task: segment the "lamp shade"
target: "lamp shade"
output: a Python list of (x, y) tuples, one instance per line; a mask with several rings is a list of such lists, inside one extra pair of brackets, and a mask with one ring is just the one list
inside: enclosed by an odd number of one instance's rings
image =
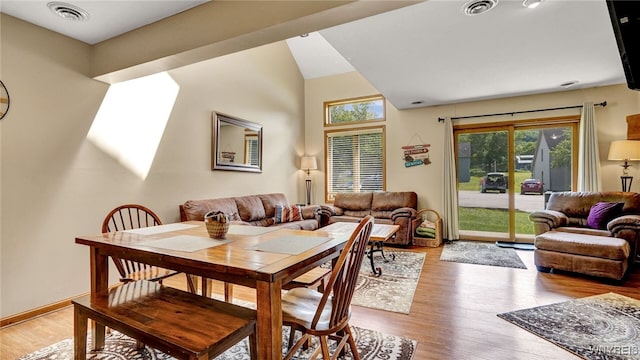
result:
[(608, 160), (618, 160), (635, 161), (640, 160), (640, 140), (616, 140), (611, 142), (608, 155)]
[(316, 170), (317, 168), (317, 162), (315, 157), (311, 156), (303, 156), (301, 159), (301, 163), (300, 168), (303, 170)]

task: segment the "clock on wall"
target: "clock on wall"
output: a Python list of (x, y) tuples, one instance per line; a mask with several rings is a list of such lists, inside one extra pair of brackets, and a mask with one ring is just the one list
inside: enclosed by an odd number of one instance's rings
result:
[(7, 113), (9, 109), (10, 103), (10, 99), (8, 91), (6, 87), (2, 81), (0, 79), (0, 120), (4, 118)]

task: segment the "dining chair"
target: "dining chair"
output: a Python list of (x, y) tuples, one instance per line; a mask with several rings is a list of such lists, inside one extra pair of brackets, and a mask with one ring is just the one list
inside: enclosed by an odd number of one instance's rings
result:
[[(110, 211), (103, 221), (102, 228), (102, 233), (106, 233), (118, 231), (135, 229), (153, 226), (162, 225), (160, 218), (153, 211), (146, 207), (138, 204), (125, 204), (117, 207)], [(161, 284), (163, 279), (179, 274), (179, 272), (143, 263), (112, 257), (116, 267), (120, 274), (120, 281), (124, 283), (140, 280), (158, 281)], [(188, 291), (192, 293), (196, 293), (196, 286), (192, 277), (186, 274)]]
[[(354, 360), (360, 359), (352, 332), (348, 323), (351, 315), (351, 302), (355, 289), (357, 280), (371, 232), (374, 220), (373, 216), (367, 216), (360, 221), (334, 265), (330, 276), (323, 293), (310, 288), (294, 288), (282, 296), (283, 325), (291, 328), (289, 343), (289, 349), (284, 360), (292, 359), (299, 348), (306, 344), (314, 337), (319, 338), (320, 346), (312, 353), (310, 360), (316, 359), (321, 352), (323, 360), (336, 359), (343, 351), (344, 347), (348, 344)], [(330, 356), (328, 343), (329, 339), (338, 341), (333, 356)], [(300, 331), (302, 335), (297, 342), (293, 343), (296, 331)]]

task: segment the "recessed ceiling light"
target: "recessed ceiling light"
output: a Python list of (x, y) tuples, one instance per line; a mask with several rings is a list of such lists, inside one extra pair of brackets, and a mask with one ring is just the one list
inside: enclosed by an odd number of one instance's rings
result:
[(463, 5), (463, 10), (465, 14), (470, 16), (477, 15), (484, 13), (490, 10), (496, 6), (499, 0), (472, 0)]
[(523, 2), (523, 6), (531, 9), (535, 8), (540, 5), (543, 0), (524, 0)]
[(46, 5), (52, 12), (66, 20), (75, 21), (83, 21), (89, 18), (89, 14), (84, 10), (76, 6), (67, 3), (61, 2), (51, 2)]

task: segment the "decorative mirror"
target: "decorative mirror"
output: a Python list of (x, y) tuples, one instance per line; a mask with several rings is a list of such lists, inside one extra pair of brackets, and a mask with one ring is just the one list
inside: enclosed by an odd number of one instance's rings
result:
[(244, 171), (251, 172), (262, 172), (262, 125), (235, 117), (219, 113), (214, 112), (212, 120), (213, 121), (212, 156), (212, 170), (219, 170)]

